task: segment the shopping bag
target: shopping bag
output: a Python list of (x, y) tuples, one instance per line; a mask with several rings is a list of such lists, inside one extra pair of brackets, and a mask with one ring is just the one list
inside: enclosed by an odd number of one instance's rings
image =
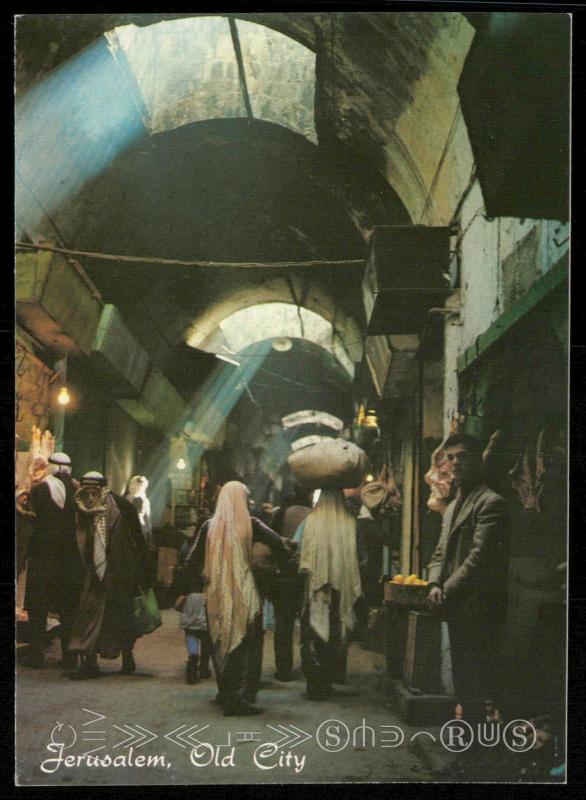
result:
[(142, 591), (140, 595), (134, 598), (134, 613), (136, 632), (138, 636), (142, 636), (152, 632), (162, 625), (161, 614), (154, 591), (151, 587), (146, 592)]

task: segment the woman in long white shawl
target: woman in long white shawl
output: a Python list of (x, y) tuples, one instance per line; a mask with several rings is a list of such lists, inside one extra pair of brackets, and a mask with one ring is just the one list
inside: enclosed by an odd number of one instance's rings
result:
[(206, 546), (205, 573), (207, 581), (205, 592), (209, 631), (214, 647), (214, 664), (219, 690), (219, 698), (224, 708), (225, 715), (247, 715), (261, 712), (252, 703), (258, 682), (252, 673), (259, 671), (258, 652), (262, 644), (261, 600), (251, 568), (252, 542), (261, 542), (269, 547), (278, 558), (287, 559), (290, 554), (282, 538), (256, 518), (251, 518), (248, 509), (249, 492), (245, 484), (232, 480), (223, 486), (219, 495), (214, 515), (204, 526)]
[(301, 649), (302, 667), (307, 683), (307, 699), (321, 699), (332, 693), (332, 682), (342, 682), (345, 660), (345, 643), (348, 634), (354, 626), (354, 604), (362, 593), (356, 546), (356, 527), (354, 518), (346, 509), (342, 492), (338, 489), (323, 489), (315, 507), (303, 522), (300, 568), (309, 571), (308, 599), (301, 623)]

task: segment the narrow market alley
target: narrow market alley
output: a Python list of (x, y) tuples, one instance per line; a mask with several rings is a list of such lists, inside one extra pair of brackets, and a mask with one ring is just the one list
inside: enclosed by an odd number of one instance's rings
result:
[(566, 780), (568, 468), (570, 14), (453, 10), (448, 3), (428, 12), (394, 10), (119, 14), (22, 14), (16, 17), (15, 321), (16, 691), (17, 784), (34, 786), (316, 782), (562, 782)]

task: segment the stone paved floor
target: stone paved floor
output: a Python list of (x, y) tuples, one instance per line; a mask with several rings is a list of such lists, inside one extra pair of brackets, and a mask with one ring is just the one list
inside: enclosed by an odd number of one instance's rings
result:
[[(45, 671), (19, 667), (17, 683), (17, 782), (21, 785), (93, 785), (330, 782), (426, 782), (434, 780), (409, 739), (418, 730), (405, 725), (381, 700), (380, 689), (384, 658), (379, 654), (365, 651), (356, 643), (350, 647), (347, 690), (355, 694), (315, 704), (303, 698), (304, 683), (300, 680), (285, 684), (273, 680), (272, 632), (266, 632), (263, 683), (258, 702), (266, 712), (253, 718), (225, 718), (211, 701), (217, 692), (213, 678), (192, 687), (185, 684), (183, 671), (185, 658), (182, 632), (177, 627), (177, 613), (171, 609), (164, 612), (164, 626), (137, 642), (135, 653), (138, 669), (134, 676), (118, 675), (119, 662), (100, 662), (105, 675), (95, 681), (71, 682), (58, 668), (59, 647), (56, 642), (49, 654), (51, 660)], [(100, 766), (91, 766), (78, 757), (89, 752), (105, 762)], [(382, 746), (396, 743), (399, 732), (382, 726), (401, 727), (405, 741), (399, 746)], [(190, 736), (205, 744), (196, 749)]]

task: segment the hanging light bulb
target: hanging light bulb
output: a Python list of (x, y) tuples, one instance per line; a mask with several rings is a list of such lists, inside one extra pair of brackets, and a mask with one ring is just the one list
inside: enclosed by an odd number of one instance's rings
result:
[(65, 406), (70, 403), (70, 397), (67, 386), (62, 386), (59, 391), (58, 398), (57, 396), (57, 401), (60, 405)]
[(272, 340), (272, 347), (275, 351), (280, 352), (285, 352), (289, 351), (292, 347), (292, 343), (291, 339), (284, 337), (279, 337)]
[(185, 460), (182, 457), (177, 461), (176, 466), (178, 470), (183, 470), (186, 468), (186, 464)]

